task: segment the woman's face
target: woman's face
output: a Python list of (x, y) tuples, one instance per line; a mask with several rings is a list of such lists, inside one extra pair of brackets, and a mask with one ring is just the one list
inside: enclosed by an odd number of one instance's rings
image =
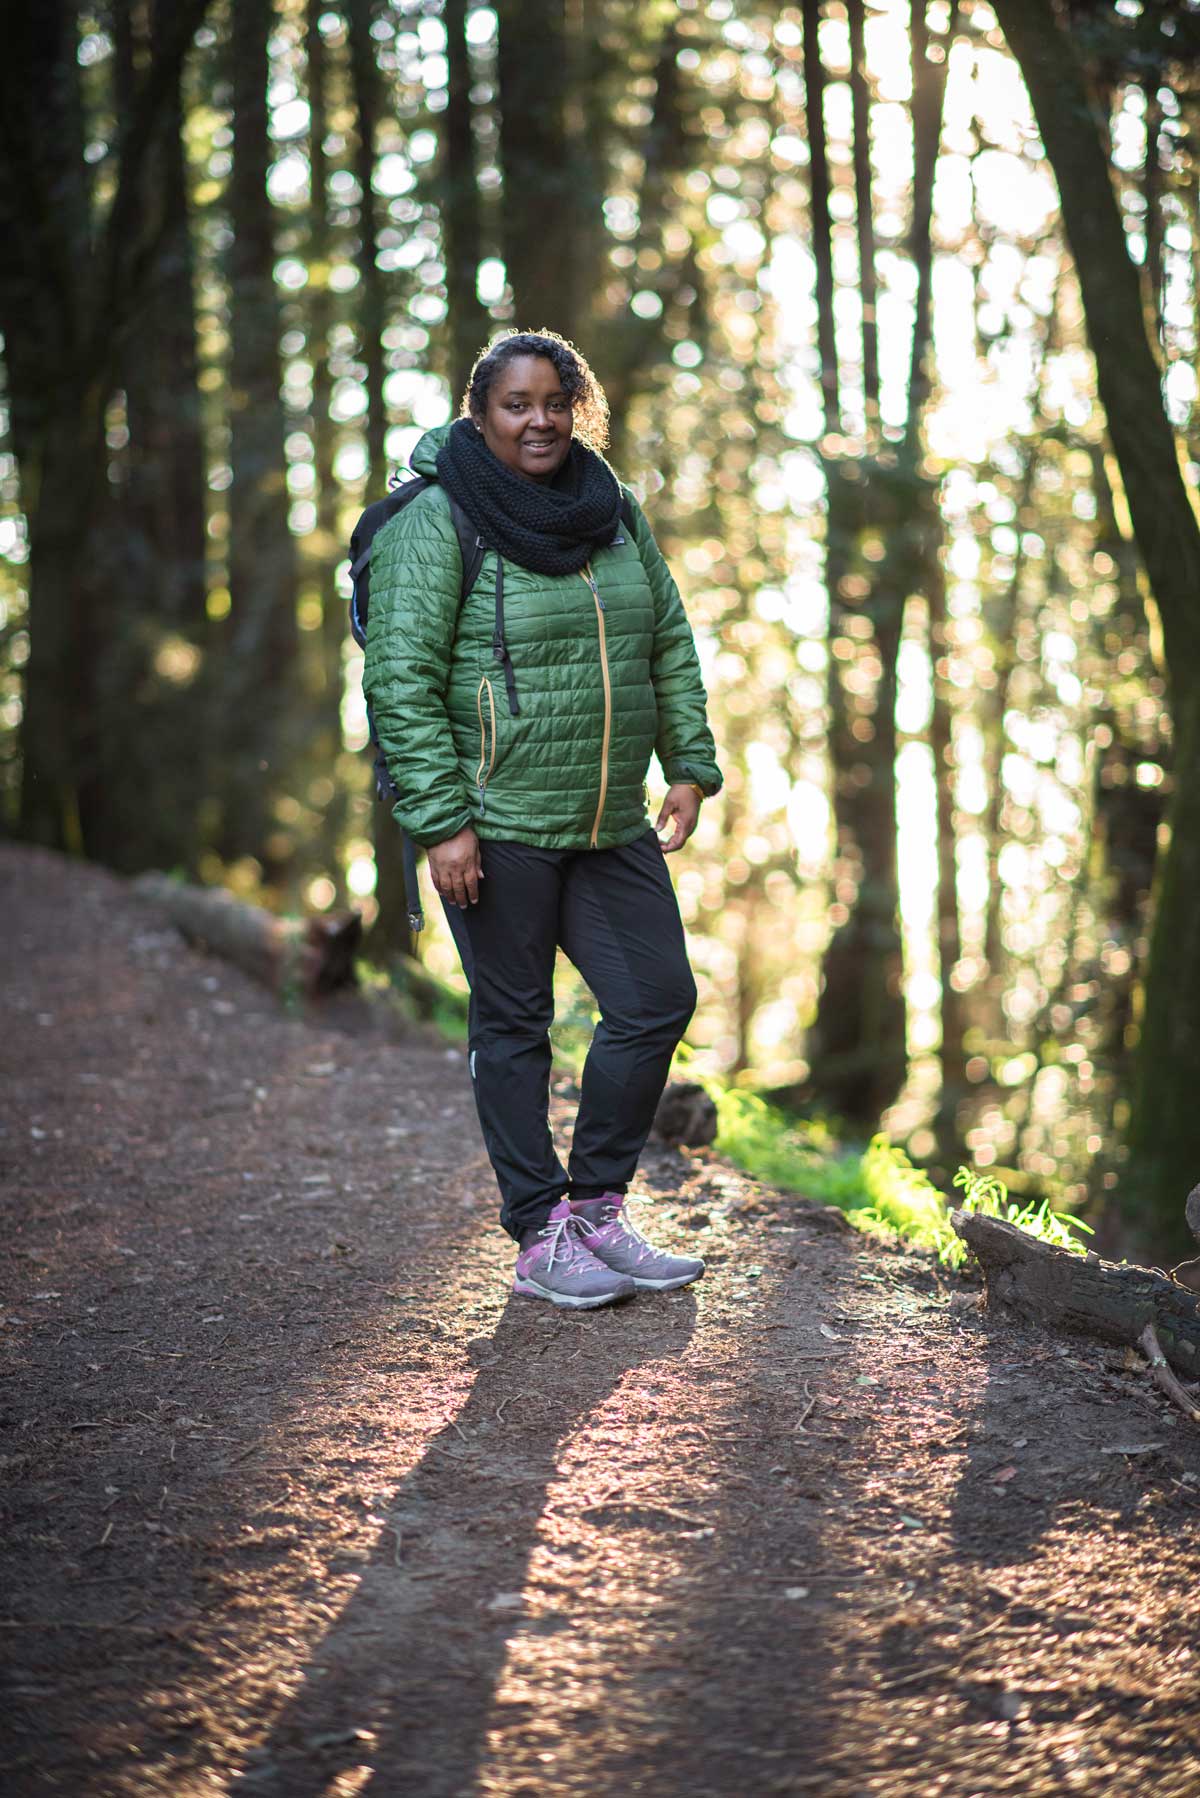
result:
[(533, 480), (549, 480), (558, 471), (568, 454), (572, 433), (572, 406), (551, 360), (537, 355), (516, 356), (499, 371), (488, 392), (486, 413), (480, 424), (485, 443), (497, 458), (514, 472)]

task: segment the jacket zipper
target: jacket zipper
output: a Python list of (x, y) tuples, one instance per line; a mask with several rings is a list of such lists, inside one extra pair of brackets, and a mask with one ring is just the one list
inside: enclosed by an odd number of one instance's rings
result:
[[(479, 793), (481, 814), (486, 813), (486, 786), (494, 768), (496, 753), (496, 733), (494, 696), (490, 680), (484, 677), (480, 682), (477, 692), (477, 712), (479, 719), (481, 742), (481, 752), (477, 772), (477, 788)], [(483, 714), (483, 701), (486, 690), (491, 726), (491, 752), (488, 756), (487, 730)]]
[(580, 572), (590, 589), (596, 606), (605, 708), (601, 760), (601, 774), (599, 799), (590, 837), (590, 848), (597, 848), (599, 830), (606, 803), (612, 719), (612, 697), (610, 672), (607, 654), (605, 609), (589, 562)]

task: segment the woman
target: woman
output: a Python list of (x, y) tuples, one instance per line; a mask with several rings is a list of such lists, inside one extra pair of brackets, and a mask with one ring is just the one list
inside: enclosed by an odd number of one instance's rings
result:
[[(694, 831), (702, 798), (721, 788), (694, 641), (676, 587), (641, 511), (599, 453), (607, 439), (607, 401), (583, 356), (553, 332), (504, 336), (476, 361), (460, 419), (423, 437), (412, 458), (413, 469), (434, 481), (375, 538), (364, 687), (398, 796), (394, 816), (426, 852), (471, 987), (469, 1059), (480, 1123), (502, 1197), (501, 1223), (519, 1244), (514, 1290), (572, 1308), (593, 1308), (645, 1288), (673, 1289), (701, 1276), (704, 1262), (655, 1250), (627, 1218), (624, 1199), (696, 995), (664, 853), (675, 853)], [(590, 986), (602, 1014), (586, 1061), (568, 1171), (555, 1153), (548, 1122), (553, 965), (560, 945)], [(449, 502), (464, 511), (488, 551), (472, 591), (461, 599), (462, 557)], [(653, 750), (671, 783), (654, 828), (646, 816), (645, 774)]]

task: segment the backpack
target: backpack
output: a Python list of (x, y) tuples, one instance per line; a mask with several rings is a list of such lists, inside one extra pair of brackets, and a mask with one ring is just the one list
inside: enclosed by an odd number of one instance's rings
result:
[[(349, 619), (352, 636), (359, 648), (365, 648), (370, 606), (370, 566), (374, 537), (395, 515), (437, 482), (427, 476), (395, 477), (386, 497), (369, 505), (359, 517), (350, 538), (351, 589)], [(488, 547), (456, 501), (447, 494), (462, 561), (459, 608), (474, 587)], [(503, 558), (497, 555), (493, 655), (503, 670), (510, 714), (517, 716), (520, 709), (513, 666), (504, 635), (503, 586)], [(402, 830), (402, 857), (409, 929), (416, 935), (423, 929), (425, 921), (417, 877), (415, 847), (407, 833)], [(375, 751), (374, 766), (376, 793), (380, 801), (394, 800), (397, 790), (387, 768), (368, 703), (367, 716), (370, 742)], [(628, 495), (622, 490), (620, 516), (632, 539), (634, 532), (633, 505)]]

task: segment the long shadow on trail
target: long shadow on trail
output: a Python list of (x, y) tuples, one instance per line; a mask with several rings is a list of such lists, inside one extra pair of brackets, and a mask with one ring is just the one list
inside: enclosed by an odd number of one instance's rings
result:
[(491, 1338), (472, 1345), (479, 1370), (463, 1407), (429, 1443), (421, 1460), (380, 1509), (387, 1518), (373, 1557), (352, 1597), (312, 1656), (303, 1681), (275, 1720), (270, 1736), (229, 1790), (252, 1798), (317, 1798), (350, 1769), (376, 1769), (352, 1789), (445, 1798), (468, 1789), (477, 1768), (495, 1690), (513, 1638), (528, 1627), (545, 1634), (576, 1625), (561, 1611), (527, 1619), (522, 1594), (562, 1442), (611, 1396), (628, 1371), (682, 1354), (695, 1328), (696, 1304), (690, 1292), (581, 1317), (538, 1311), (511, 1298)]
[[(972, 1327), (979, 1336), (986, 1372), (950, 1512), (954, 1546), (965, 1559), (995, 1569), (1024, 1566), (1044, 1552), (1045, 1543), (1080, 1506), (1117, 1527), (1131, 1520), (1148, 1483), (1167, 1473), (1187, 1443), (1168, 1417), (1166, 1425), (1148, 1395), (1094, 1377), (1083, 1385), (1067, 1376), (1082, 1356), (1093, 1371), (1097, 1357), (1093, 1346), (1048, 1342), (1044, 1334), (1004, 1314), (980, 1317)], [(1141, 1420), (1130, 1414), (1134, 1404), (1144, 1409)], [(1121, 1444), (1132, 1445), (1132, 1457), (1121, 1454)]]

